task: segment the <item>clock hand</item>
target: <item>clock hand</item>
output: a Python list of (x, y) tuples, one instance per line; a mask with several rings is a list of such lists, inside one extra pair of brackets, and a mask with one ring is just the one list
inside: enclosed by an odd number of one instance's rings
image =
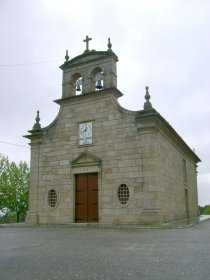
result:
[(83, 132), (81, 133), (86, 132), (87, 128), (86, 126), (85, 129), (82, 131)]

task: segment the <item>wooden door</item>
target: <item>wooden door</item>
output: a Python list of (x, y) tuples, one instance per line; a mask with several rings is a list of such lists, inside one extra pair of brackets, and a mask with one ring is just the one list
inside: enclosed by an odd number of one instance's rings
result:
[(78, 174), (76, 175), (75, 186), (75, 222), (97, 222), (98, 220), (98, 174), (96, 173), (87, 173), (85, 174)]

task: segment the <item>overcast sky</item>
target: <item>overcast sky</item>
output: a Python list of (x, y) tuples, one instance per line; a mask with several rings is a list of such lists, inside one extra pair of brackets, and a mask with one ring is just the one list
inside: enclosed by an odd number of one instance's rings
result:
[[(84, 52), (85, 46), (83, 40), (87, 34), (92, 38), (89, 49), (102, 50), (107, 50), (107, 39), (111, 37), (112, 49), (119, 56), (118, 69), (118, 88), (125, 95), (118, 100), (122, 106), (131, 110), (142, 110), (144, 101), (145, 87), (149, 85), (152, 105), (172, 126), (201, 159), (198, 170), (198, 188), (200, 205), (210, 204), (210, 151), (209, 147), (210, 131), (210, 0), (100, 0), (82, 0), (78, 1), (66, 0), (0, 0), (0, 91), (1, 95), (0, 110), (0, 153), (8, 156), (10, 160), (18, 162), (22, 160), (30, 162), (30, 150), (28, 146), (28, 140), (22, 137), (31, 129), (35, 121), (36, 111), (40, 110), (41, 123), (42, 127), (52, 123), (60, 107), (52, 101), (61, 97), (62, 72), (58, 67), (64, 62), (65, 50), (69, 50), (70, 59)], [(10, 145), (2, 142), (14, 144)]]

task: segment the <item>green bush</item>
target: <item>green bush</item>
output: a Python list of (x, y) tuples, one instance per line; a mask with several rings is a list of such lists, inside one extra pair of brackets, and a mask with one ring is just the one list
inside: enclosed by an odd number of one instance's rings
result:
[[(17, 214), (15, 213), (7, 212), (7, 213), (0, 217), (0, 224), (12, 223), (16, 223), (17, 221)], [(25, 217), (26, 215), (22, 213), (21, 213), (19, 218), (19, 222), (23, 222), (25, 221)]]
[(203, 215), (210, 215), (210, 205), (206, 206), (203, 212)]

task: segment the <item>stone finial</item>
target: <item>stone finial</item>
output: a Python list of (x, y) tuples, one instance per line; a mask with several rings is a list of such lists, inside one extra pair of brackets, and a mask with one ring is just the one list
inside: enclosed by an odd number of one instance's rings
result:
[(68, 50), (66, 50), (66, 54), (65, 57), (66, 63), (69, 59)]
[(112, 46), (110, 39), (111, 38), (108, 38), (108, 42), (107, 47), (108, 45), (108, 50), (106, 51), (112, 52), (112, 48), (111, 50)]
[(144, 110), (151, 110), (152, 109), (152, 105), (150, 101), (149, 101), (151, 97), (149, 93), (149, 87), (147, 86), (145, 87), (146, 91), (145, 98), (146, 102), (144, 104)]
[(37, 111), (37, 115), (35, 119), (36, 121), (36, 123), (34, 125), (32, 130), (35, 131), (41, 130), (41, 126), (39, 122), (40, 122), (39, 111)]

